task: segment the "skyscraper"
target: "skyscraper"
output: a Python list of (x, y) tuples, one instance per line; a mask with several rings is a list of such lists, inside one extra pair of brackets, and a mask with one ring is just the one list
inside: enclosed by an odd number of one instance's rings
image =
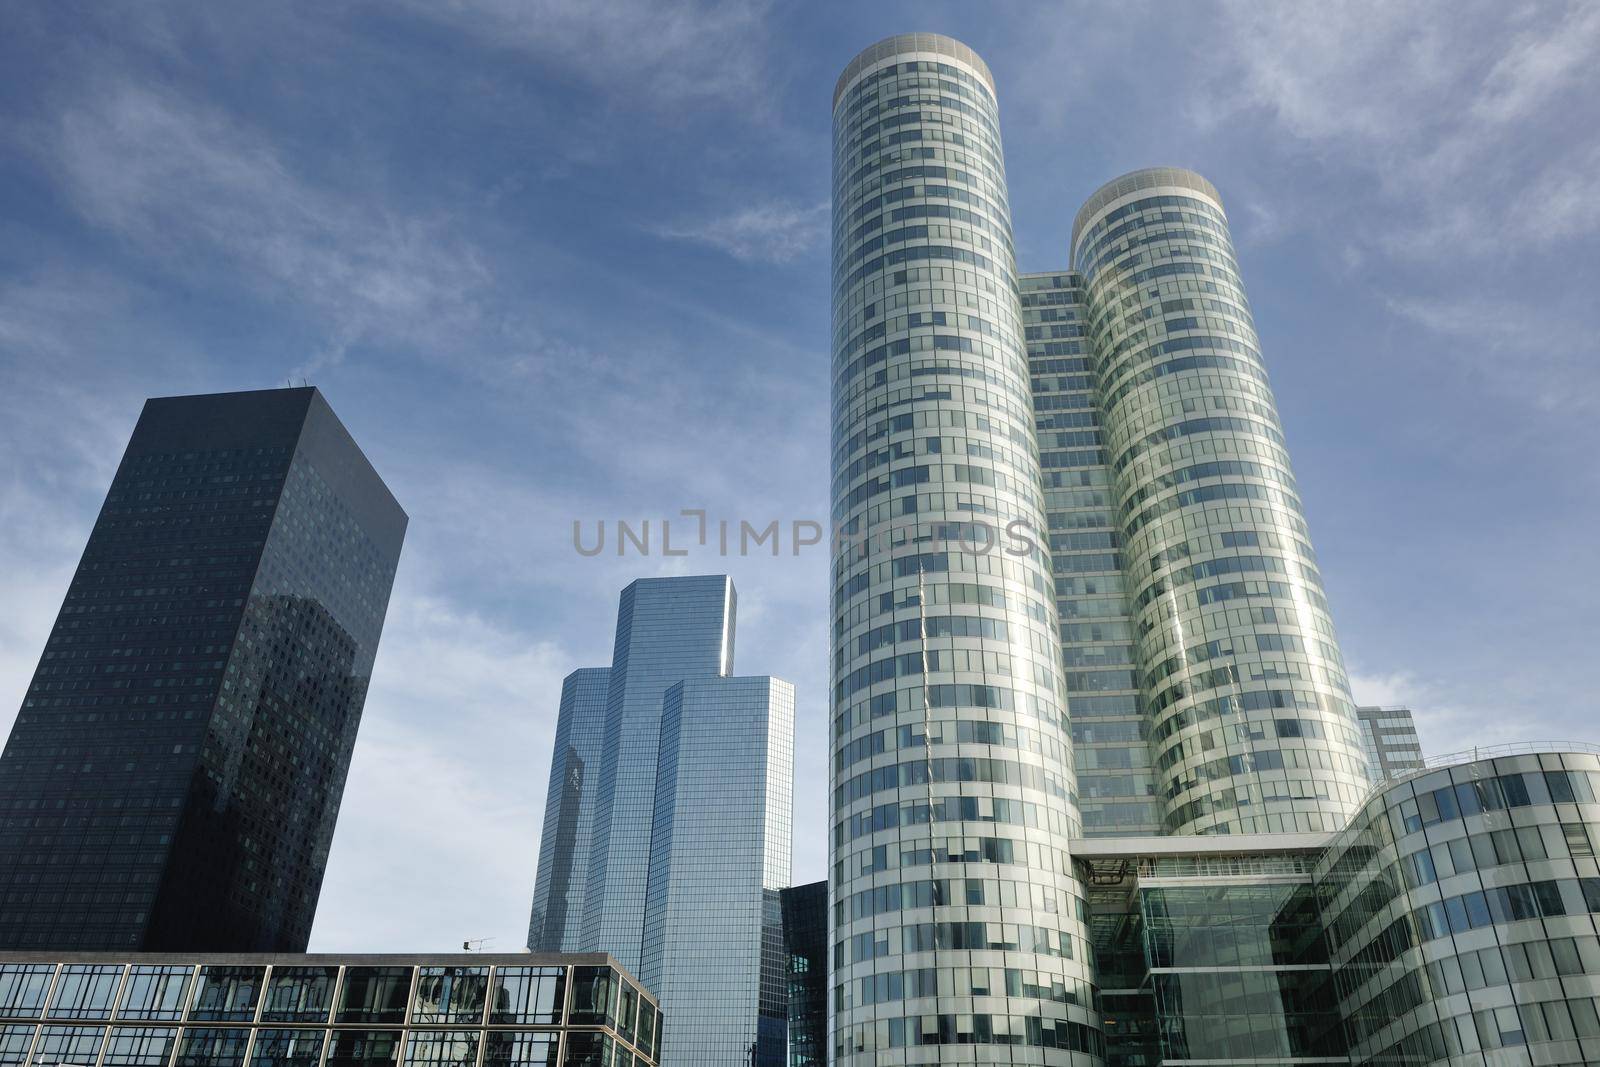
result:
[[(973, 1062), (973, 1045), (1010, 1046), (1018, 1063), (1063, 1062), (1100, 1052), (1081, 905), (1067, 850), (1078, 826), (1057, 609), (1049, 559), (1039, 542), (1046, 524), (993, 78), (982, 60), (959, 41), (912, 33), (879, 42), (849, 62), (833, 95), (833, 520), (842, 530), (833, 558), (832, 829), (834, 1061), (841, 1064)], [(1005, 532), (991, 551), (975, 551), (997, 527)]]
[(0, 762), (0, 947), (20, 949), (175, 951), (300, 951), (306, 946), (407, 521), (405, 515), (320, 393), (304, 388), (148, 400), (107, 495)]
[(585, 885), (588, 874), (598, 773), (601, 760), (610, 677), (610, 668), (586, 668), (575, 671), (564, 680), (553, 747), (552, 762), (527, 946), (534, 951), (558, 952), (580, 943)]
[(771, 677), (732, 677), (736, 593), (726, 575), (639, 579), (621, 595), (613, 665), (573, 672), (563, 686), (530, 930), (530, 946), (550, 950), (623, 952), (675, 1022), (665, 1035), (661, 1062), (682, 1067), (747, 1067), (753, 1053), (760, 1067), (782, 1067), (786, 1031), (784, 953), (780, 891), (789, 883), (792, 823), (794, 696), (791, 684)]
[[(840, 1063), (871, 1062), (881, 1050), (916, 1046), (915, 1063), (971, 1059), (927, 1045), (1035, 1045), (1098, 1056), (1101, 1044), (1080, 943), (1082, 888), (1073, 876), (1067, 839), (1083, 835), (1333, 832), (1357, 810), (1373, 780), (1218, 193), (1203, 177), (1173, 167), (1134, 171), (1096, 190), (1074, 219), (1070, 269), (1020, 276), (1015, 268), (993, 77), (969, 47), (938, 35), (908, 34), (874, 44), (848, 64), (834, 92), (833, 333), (833, 518), (841, 531), (833, 561), (833, 1046)], [(1030, 827), (1026, 843), (1000, 833), (1008, 821)]]
[(1074, 219), (1073, 256), (1082, 282), (1095, 400), (1104, 442), (1156, 792), (1164, 803), (1163, 828), (1170, 833), (1306, 832), (1338, 829), (1355, 812), (1372, 782), (1313, 549), (1219, 196), (1210, 183), (1190, 171), (1155, 167), (1123, 176), (1097, 189)]
[(676, 1021), (662, 1039), (662, 1063), (682, 1067), (746, 1067), (754, 1045), (756, 1067), (784, 1067), (787, 1026), (785, 965), (780, 892), (790, 881), (793, 774), (794, 692), (790, 683), (769, 677), (692, 679), (674, 685), (664, 694), (640, 977)]
[(1363, 739), (1370, 762), (1379, 777), (1385, 780), (1393, 779), (1425, 767), (1421, 746), (1411, 709), (1403, 706), (1364, 706), (1357, 709)]
[[(602, 737), (580, 942), (582, 946), (600, 946), (630, 970), (639, 966), (649, 862), (663, 696), (668, 687), (686, 679), (724, 676), (732, 674), (736, 595), (730, 578), (719, 575), (640, 579), (622, 590)], [(591, 949), (562, 946), (569, 951)]]
[(784, 941), (787, 961), (788, 1067), (825, 1067), (827, 1062), (828, 970), (828, 886), (826, 880), (783, 889), (781, 896)]

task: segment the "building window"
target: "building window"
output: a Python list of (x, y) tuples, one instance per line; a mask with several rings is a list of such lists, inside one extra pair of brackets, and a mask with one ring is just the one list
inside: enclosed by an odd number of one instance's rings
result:
[(475, 1031), (437, 1031), (420, 1030), (411, 1032), (405, 1056), (406, 1067), (476, 1067), (478, 1053), (479, 1033)]
[(251, 1067), (315, 1067), (321, 1055), (325, 1031), (305, 1029), (263, 1029), (258, 1031), (251, 1055)]
[(546, 1032), (490, 1031), (486, 1036), (484, 1059), (484, 1067), (554, 1067), (558, 1064), (559, 1044), (558, 1035)]
[(396, 1031), (355, 1031), (345, 1030), (333, 1032), (326, 1063), (327, 1067), (391, 1067), (399, 1062), (401, 1047), (401, 1034)]
[(350, 967), (346, 969), (336, 1020), (340, 1023), (399, 1023), (404, 1022), (410, 990), (412, 967)]
[(566, 969), (559, 967), (498, 967), (495, 972), (490, 1023), (495, 1024), (526, 1025), (557, 1025), (561, 1023), (565, 995)]
[(339, 971), (336, 967), (273, 967), (262, 1013), (262, 1020), (272, 1022), (327, 1022)]
[(55, 967), (53, 964), (0, 964), (0, 1016), (13, 1018), (22, 1017), (39, 1018)]
[(135, 965), (130, 968), (118, 1011), (118, 1018), (126, 1020), (153, 1020), (174, 1021), (182, 1018), (193, 970), (187, 966), (163, 966)]
[(62, 970), (49, 1010), (49, 1016), (57, 1018), (105, 1019), (110, 1017), (113, 998), (123, 970), (122, 965), (65, 965)]
[(103, 1061), (104, 1067), (164, 1067), (170, 1058), (178, 1031), (171, 1027), (118, 1027), (112, 1029)]
[(184, 1029), (174, 1067), (242, 1067), (250, 1031), (242, 1028), (189, 1027)]
[(483, 1019), (488, 969), (483, 967), (424, 967), (420, 969), (412, 1020), (416, 1024), (481, 1024)]
[(200, 1021), (233, 1021), (248, 1022), (253, 1020), (264, 976), (264, 967), (205, 966), (201, 968), (189, 1019)]

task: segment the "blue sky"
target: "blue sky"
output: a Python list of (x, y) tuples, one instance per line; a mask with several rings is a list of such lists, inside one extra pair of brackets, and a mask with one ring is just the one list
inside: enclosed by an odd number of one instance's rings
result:
[(827, 514), (829, 93), (852, 54), (888, 33), (925, 29), (961, 37), (987, 58), (998, 80), (1020, 267), (1064, 267), (1072, 213), (1100, 182), (1141, 165), (1188, 165), (1212, 178), (1225, 199), (1358, 700), (1413, 703), (1431, 752), (1519, 739), (1600, 739), (1582, 663), (1594, 663), (1599, 464), (1600, 7), (1556, 4), (710, 4), (584, 0), (109, 5), (44, 1), (7, 5), (0, 60), (0, 727), (8, 729), (143, 397), (311, 382), (322, 388), (412, 517), (312, 942), (315, 949), (443, 949), (471, 937), (514, 949), (525, 931), (560, 677), (609, 658), (617, 590), (640, 574), (730, 571), (741, 591), (738, 672), (782, 675), (798, 685), (797, 882), (825, 873), (826, 556), (581, 559), (571, 549), (572, 520), (656, 519), (696, 506), (737, 522), (821, 518)]

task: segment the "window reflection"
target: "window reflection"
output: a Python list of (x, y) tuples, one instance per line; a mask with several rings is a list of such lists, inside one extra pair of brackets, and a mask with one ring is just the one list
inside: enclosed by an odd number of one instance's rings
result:
[(486, 1036), (484, 1067), (557, 1067), (559, 1050), (558, 1036), (552, 1033), (505, 1031), (490, 1031)]
[(566, 969), (561, 967), (499, 967), (495, 972), (493, 1004), (489, 1022), (496, 1024), (559, 1025), (561, 1018), (564, 998)]
[(608, 1025), (614, 1017), (616, 984), (613, 979), (613, 973), (609, 967), (575, 967), (569, 1024), (578, 1026)]
[(479, 1031), (436, 1031), (420, 1030), (411, 1032), (405, 1058), (406, 1067), (475, 1067), (477, 1061)]
[(26, 1061), (36, 1028), (33, 1024), (11, 1025), (0, 1027), (0, 1067), (21, 1067)]
[(402, 1037), (398, 1031), (364, 1031), (340, 1030), (333, 1033), (326, 1063), (328, 1067), (388, 1067), (398, 1063)]
[(43, 1026), (34, 1049), (32, 1062), (41, 1067), (54, 1067), (58, 1064), (93, 1064), (97, 1058), (105, 1033), (105, 1027), (89, 1026)]
[(569, 1067), (611, 1067), (610, 1059), (613, 1043), (610, 1037), (602, 1034), (583, 1032), (569, 1032), (567, 1039), (567, 1051), (564, 1063)]
[(50, 1017), (101, 1019), (110, 1018), (113, 997), (123, 969), (121, 965), (65, 965), (62, 970), (49, 1010)]
[(250, 1030), (242, 1028), (189, 1027), (183, 1030), (174, 1067), (242, 1067)]
[(190, 1014), (190, 1019), (204, 1021), (253, 1021), (264, 974), (264, 967), (205, 966), (201, 969)]
[(164, 1067), (171, 1055), (178, 1031), (171, 1027), (117, 1027), (112, 1029), (103, 1060), (104, 1067)]
[(250, 1061), (251, 1067), (315, 1067), (321, 1055), (325, 1031), (318, 1029), (261, 1029), (257, 1034)]
[(483, 967), (424, 967), (420, 969), (413, 1013), (413, 1023), (482, 1023), (488, 970)]
[(413, 969), (409, 967), (348, 967), (345, 974), (336, 1021), (342, 1023), (395, 1023), (404, 1022)]
[(279, 967), (273, 968), (262, 1012), (262, 1020), (273, 1022), (326, 1022), (331, 1008), (338, 971), (336, 967)]
[(134, 965), (130, 968), (118, 1011), (118, 1018), (128, 1020), (181, 1020), (193, 969), (187, 966)]
[(55, 968), (54, 964), (0, 964), (0, 1017), (39, 1017)]

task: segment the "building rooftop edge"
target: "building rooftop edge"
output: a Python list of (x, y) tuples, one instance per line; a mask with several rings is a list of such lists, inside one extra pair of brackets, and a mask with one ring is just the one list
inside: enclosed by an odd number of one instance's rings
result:
[(1220, 195), (1213, 184), (1197, 172), (1180, 167), (1154, 166), (1134, 170), (1121, 175), (1103, 184), (1088, 197), (1074, 218), (1070, 247), (1075, 263), (1078, 237), (1086, 221), (1108, 204), (1120, 197), (1141, 189), (1162, 186), (1173, 186), (1195, 190), (1211, 198), (1220, 208), (1223, 204)]
[(893, 55), (915, 52), (928, 52), (945, 55), (965, 63), (980, 73), (992, 93), (997, 94), (994, 78), (987, 64), (975, 50), (957, 39), (940, 34), (915, 32), (894, 35), (884, 38), (862, 50), (847, 64), (837, 80), (831, 103), (836, 108), (848, 85), (855, 77), (872, 64)]

